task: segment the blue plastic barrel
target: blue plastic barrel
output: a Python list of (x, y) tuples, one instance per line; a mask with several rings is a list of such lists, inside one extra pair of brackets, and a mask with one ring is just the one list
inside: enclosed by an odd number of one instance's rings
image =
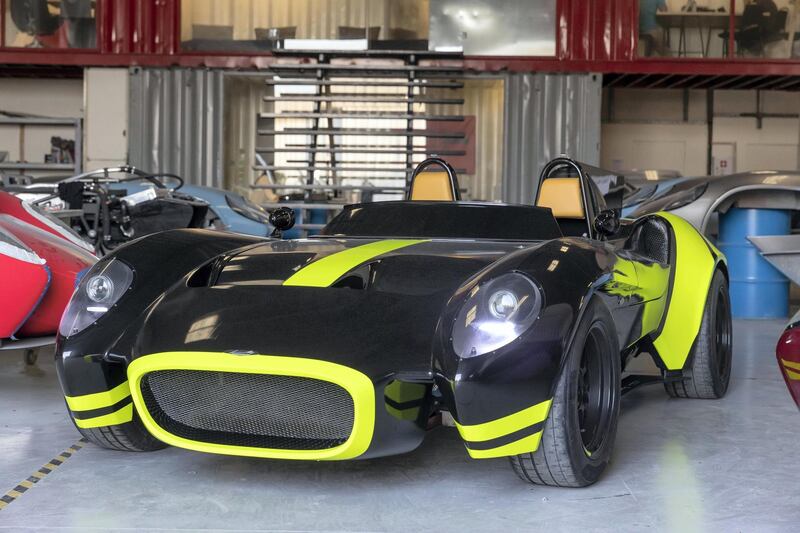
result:
[(791, 220), (791, 211), (772, 209), (749, 209), (733, 208), (720, 217), (718, 247), (727, 256), (730, 279), (730, 290), (732, 313), (735, 318), (782, 318), (788, 316), (789, 283), (787, 279), (761, 256), (757, 249), (747, 238), (748, 236), (785, 235), (790, 234)]
[[(326, 224), (327, 220), (328, 210), (324, 209), (311, 209), (309, 215), (309, 224)], [(315, 229), (311, 230), (308, 230), (308, 235), (315, 235), (320, 233), (320, 230)]]

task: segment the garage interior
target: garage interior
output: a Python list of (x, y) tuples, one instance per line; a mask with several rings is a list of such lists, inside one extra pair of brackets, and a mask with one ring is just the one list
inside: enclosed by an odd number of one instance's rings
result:
[[(159, 179), (179, 179), (191, 205), (217, 206), (200, 193), (215, 190), (234, 217), (254, 206), (264, 219), (237, 226), (206, 215), (201, 232), (225, 230), (249, 246), (264, 242), (284, 251), (330, 239), (329, 224), (350, 204), (413, 201), (416, 167), (433, 156), (447, 162), (458, 177), (450, 200), (538, 207), (548, 162), (562, 156), (577, 162), (620, 225), (661, 212), (688, 220), (713, 258), (728, 256), (724, 272), (732, 327), (716, 336), (714, 347), (728, 334), (730, 380), (717, 399), (689, 399), (666, 391), (697, 372), (692, 354), (677, 371), (659, 359), (657, 339), (669, 317), (668, 310), (646, 342), (625, 347), (613, 457), (598, 479), (581, 488), (530, 483), (510, 469), (508, 455), (474, 460), (456, 414), (443, 408), (422, 422), (427, 433), (420, 446), (397, 455), (342, 461), (291, 461), (169, 446), (146, 454), (103, 449), (76, 427), (74, 399), (88, 391), (66, 393), (63, 360), (78, 356), (111, 369), (118, 354), (75, 354), (61, 328), (38, 338), (0, 336), (0, 531), (406, 531), (433, 527), (445, 531), (795, 531), (800, 515), (795, 451), (800, 423), (800, 354), (792, 344), (800, 298), (800, 201), (800, 14), (794, 1), (697, 0), (493, 0), (141, 0), (0, 1), (0, 192), (40, 205), (42, 187), (64, 194), (59, 182), (87, 172), (131, 166)], [(322, 331), (336, 347), (365, 335), (362, 310), (345, 329), (301, 321), (309, 300), (298, 298), (290, 313), (252, 315), (238, 327), (262, 341), (304, 327), (309, 338)], [(76, 222), (75, 206), (49, 198), (40, 208), (81, 234), (102, 264), (139, 235), (122, 231), (102, 237)], [(168, 245), (153, 246), (146, 265), (156, 265), (155, 286), (175, 268)], [(194, 320), (182, 346), (213, 337), (219, 315)], [(447, 365), (436, 361), (438, 337), (427, 347), (430, 372), (446, 378)], [(697, 258), (688, 271), (706, 303), (706, 274)], [(132, 325), (155, 317), (160, 300), (128, 317)], [(15, 294), (0, 292), (0, 316), (21, 305)], [(610, 242), (594, 219), (581, 239)], [(437, 381), (427, 389), (439, 408), (449, 400)], [(703, 332), (699, 320), (687, 334), (694, 355)], [(226, 355), (257, 355), (245, 342), (229, 346)], [(241, 283), (269, 291), (282, 283), (271, 278)], [(94, 270), (72, 276), (79, 294)], [(176, 325), (195, 310), (175, 305)], [(278, 213), (292, 213), (293, 224), (279, 229)], [(8, 227), (0, 202), (0, 245)], [(125, 338), (124, 326), (97, 334)], [(387, 321), (386, 343), (401, 341)], [(415, 227), (412, 219), (396, 219), (396, 227)], [(233, 261), (228, 277), (248, 269)], [(397, 232), (386, 239), (425, 238)], [(671, 236), (672, 262), (681, 247)], [(90, 331), (112, 327), (96, 319)], [(431, 269), (430, 284), (444, 280)], [(624, 267), (609, 270), (614, 281)], [(458, 373), (449, 382), (472, 379)]]

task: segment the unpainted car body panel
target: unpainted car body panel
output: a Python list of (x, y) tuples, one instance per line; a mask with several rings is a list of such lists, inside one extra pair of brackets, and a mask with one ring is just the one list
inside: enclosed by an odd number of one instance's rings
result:
[[(686, 220), (702, 233), (707, 234), (710, 228), (709, 224), (713, 213), (740, 195), (760, 191), (771, 191), (800, 193), (800, 173), (788, 171), (756, 171), (723, 176), (711, 176), (686, 179), (680, 183), (685, 187), (706, 185), (705, 191), (695, 200), (681, 207), (668, 211)], [(662, 210), (669, 204), (671, 190), (639, 205), (630, 215), (634, 218)]]

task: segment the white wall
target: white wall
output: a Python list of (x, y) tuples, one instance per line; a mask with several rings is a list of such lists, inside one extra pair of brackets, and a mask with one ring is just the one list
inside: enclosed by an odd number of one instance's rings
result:
[(127, 136), (128, 124), (129, 88), (128, 70), (124, 68), (87, 68), (84, 73), (85, 89), (84, 95), (86, 112), (85, 128), (85, 167), (86, 171), (104, 167), (118, 166), (126, 163), (128, 158), (128, 140)]
[[(636, 168), (650, 168), (679, 171), (685, 175), (701, 175), (707, 172), (707, 129), (704, 91), (691, 91), (689, 95), (688, 121), (683, 121), (683, 93), (679, 90), (646, 90), (622, 89), (615, 91), (613, 120), (608, 121), (608, 94), (605, 100), (606, 109), (601, 140), (601, 162), (603, 166), (617, 170)], [(734, 172), (769, 169), (790, 170), (798, 169), (798, 152), (800, 148), (800, 120), (796, 118), (764, 118), (760, 130), (755, 117), (739, 117), (743, 113), (755, 113), (757, 106), (755, 91), (716, 91), (713, 143), (733, 143), (736, 155)], [(761, 108), (764, 113), (785, 114), (797, 114), (800, 110), (800, 94), (783, 92), (762, 92)]]
[(798, 139), (800, 132), (800, 123), (798, 119), (770, 118), (764, 119), (762, 129), (757, 129), (754, 118), (732, 118), (723, 117), (715, 119), (714, 136), (714, 142), (727, 142), (734, 143), (736, 147), (736, 166), (734, 170), (738, 172), (750, 170), (798, 170)]
[(676, 170), (685, 175), (705, 175), (707, 158), (706, 149), (707, 130), (705, 124), (623, 124), (603, 124), (601, 132), (601, 166), (613, 170), (644, 169)]
[[(83, 81), (79, 79), (0, 78), (0, 110), (21, 113), (25, 113), (49, 117), (60, 117), (79, 118), (83, 116)], [(50, 137), (59, 136), (69, 139), (74, 139), (74, 129), (70, 127), (36, 127), (26, 126), (24, 137), (24, 154), (20, 154), (20, 128), (16, 126), (0, 126), (0, 150), (9, 152), (7, 161), (17, 161), (23, 159), (29, 162), (43, 163), (45, 154), (50, 152)]]

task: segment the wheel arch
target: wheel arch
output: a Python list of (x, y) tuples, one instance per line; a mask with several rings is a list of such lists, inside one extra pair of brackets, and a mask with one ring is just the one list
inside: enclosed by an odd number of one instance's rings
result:
[(713, 214), (718, 211), (720, 207), (731, 202), (738, 196), (754, 192), (791, 192), (800, 195), (800, 185), (788, 185), (768, 184), (758, 183), (760, 184), (744, 185), (729, 190), (717, 197), (703, 215), (699, 230), (704, 236), (708, 229), (708, 225)]
[(656, 214), (667, 222), (672, 230), (672, 243), (671, 264), (672, 272), (667, 303), (662, 322), (657, 332), (649, 337), (657, 354), (654, 354), (665, 371), (680, 371), (684, 369), (700, 329), (709, 288), (715, 272), (720, 269), (728, 280), (727, 262), (724, 255), (705, 237), (687, 221), (673, 214), (661, 212)]

